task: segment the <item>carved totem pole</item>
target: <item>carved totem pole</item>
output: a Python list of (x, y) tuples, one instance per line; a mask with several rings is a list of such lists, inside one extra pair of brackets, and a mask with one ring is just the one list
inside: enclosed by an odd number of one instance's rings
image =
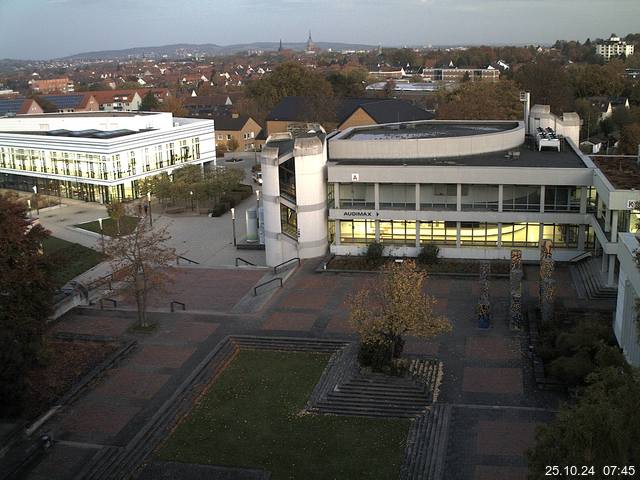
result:
[(540, 286), (539, 290), (541, 315), (543, 321), (552, 321), (554, 316), (555, 292), (555, 282), (552, 278), (555, 267), (555, 263), (552, 258), (553, 244), (551, 240), (546, 239), (541, 242), (540, 273)]
[(490, 262), (483, 262), (480, 266), (480, 292), (477, 309), (478, 317), (478, 324), (479, 328), (489, 328), (490, 324), (490, 309), (489, 288)]
[(510, 280), (510, 315), (509, 319), (510, 329), (515, 330), (520, 330), (522, 322), (522, 280), (523, 276), (522, 261), (522, 251), (515, 249), (511, 251)]

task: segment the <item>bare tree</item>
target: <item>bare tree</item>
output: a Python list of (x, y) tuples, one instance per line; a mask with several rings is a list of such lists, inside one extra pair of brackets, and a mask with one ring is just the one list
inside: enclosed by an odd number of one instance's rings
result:
[(175, 249), (164, 246), (165, 242), (171, 238), (165, 227), (152, 228), (142, 219), (136, 227), (133, 233), (129, 235), (114, 237), (104, 242), (105, 252), (111, 259), (110, 261), (113, 271), (118, 273), (122, 291), (132, 293), (135, 297), (138, 315), (139, 327), (148, 327), (146, 315), (148, 294), (152, 290), (161, 290), (169, 280), (169, 265), (176, 257)]
[(125, 206), (123, 202), (117, 201), (107, 204), (107, 212), (110, 218), (115, 221), (117, 230), (118, 237), (121, 233), (121, 220), (126, 214), (125, 210)]

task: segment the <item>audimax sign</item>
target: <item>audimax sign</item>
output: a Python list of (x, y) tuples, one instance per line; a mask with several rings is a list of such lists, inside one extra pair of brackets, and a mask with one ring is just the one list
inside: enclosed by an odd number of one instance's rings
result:
[(342, 218), (361, 218), (368, 219), (366, 218), (373, 219), (379, 217), (379, 212), (375, 211), (361, 210), (348, 210), (342, 212)]

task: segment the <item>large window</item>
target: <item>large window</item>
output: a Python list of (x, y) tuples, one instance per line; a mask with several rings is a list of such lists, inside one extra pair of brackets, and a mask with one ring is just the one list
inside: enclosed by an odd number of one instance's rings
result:
[(380, 209), (390, 209), (411, 210), (415, 210), (415, 184), (380, 184), (379, 188), (380, 202)]
[(581, 191), (580, 187), (570, 186), (545, 186), (545, 212), (580, 211), (580, 195)]
[(348, 208), (371, 209), (375, 208), (375, 185), (370, 183), (349, 183), (339, 185), (340, 208)]
[(295, 171), (295, 162), (294, 157), (282, 163), (279, 167), (279, 178), (280, 194), (285, 197), (295, 202), (296, 198)]
[(395, 244), (415, 246), (416, 238), (416, 221), (379, 221), (380, 235), (380, 242), (384, 244)]
[(503, 247), (538, 247), (540, 242), (540, 223), (502, 223), (502, 227), (501, 238)]
[(462, 196), (462, 210), (469, 210), (498, 211), (499, 188), (498, 185), (470, 185), (467, 194)]
[(295, 210), (292, 209), (285, 205), (281, 204), (280, 206), (281, 216), (281, 228), (282, 232), (291, 237), (297, 240), (297, 216)]
[(557, 224), (550, 224), (552, 225), (545, 224), (543, 231), (543, 239), (551, 239), (555, 248), (577, 248), (578, 244), (578, 237), (579, 225)]
[(335, 200), (334, 187), (334, 183), (328, 183), (327, 186), (327, 208), (332, 209), (330, 208), (335, 208)]
[(498, 231), (498, 224), (479, 222), (462, 222), (461, 225), (460, 237), (462, 246), (496, 246), (499, 238)]
[(457, 231), (457, 227), (456, 222), (432, 221), (434, 222), (420, 222), (420, 244), (428, 244), (430, 243), (442, 245), (456, 245)]
[(371, 243), (375, 241), (375, 221), (371, 220), (342, 220), (340, 223), (340, 239), (341, 243)]
[(457, 210), (457, 184), (420, 184), (420, 206), (422, 210)]
[(540, 186), (503, 185), (503, 211), (540, 211)]

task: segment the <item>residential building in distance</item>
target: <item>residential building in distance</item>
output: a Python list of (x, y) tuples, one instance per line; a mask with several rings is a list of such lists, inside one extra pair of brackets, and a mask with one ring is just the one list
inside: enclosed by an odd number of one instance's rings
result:
[(58, 113), (91, 112), (95, 112), (99, 110), (99, 105), (92, 92), (84, 92), (82, 93), (65, 94), (55, 95), (41, 95), (36, 98), (36, 102), (42, 99), (55, 107)]
[(121, 111), (130, 112), (139, 110), (142, 99), (137, 90), (106, 90), (104, 91), (95, 91), (91, 92), (98, 104), (100, 111), (115, 112)]
[(0, 99), (0, 118), (8, 116), (13, 116), (23, 114), (39, 114), (44, 113), (42, 108), (34, 99), (30, 98), (18, 97), (19, 98), (4, 99)]
[[(324, 125), (326, 131), (354, 126), (421, 120), (426, 120), (434, 118), (434, 114), (422, 109), (405, 100), (381, 98), (347, 98), (338, 100), (331, 107), (335, 112), (335, 120)], [(309, 121), (317, 114), (317, 107), (311, 98), (296, 96), (290, 96), (282, 99), (269, 113), (266, 118), (266, 135), (285, 132), (300, 127), (304, 129)]]
[(63, 77), (61, 78), (34, 80), (30, 81), (30, 87), (33, 92), (44, 94), (59, 93), (65, 93), (74, 92), (74, 83), (67, 77)]
[(591, 104), (591, 105), (599, 110), (601, 114), (599, 120), (604, 120), (611, 117), (615, 109), (622, 108), (630, 109), (630, 104), (627, 97), (608, 97), (604, 96), (602, 97), (588, 97), (587, 99)]
[[(259, 150), (262, 143), (257, 137), (262, 129), (254, 119), (247, 115), (232, 114), (211, 117), (214, 121), (216, 133), (216, 147), (223, 147), (230, 151), (240, 151), (249, 152)], [(229, 145), (234, 141), (238, 144), (235, 150), (230, 149)]]
[(214, 123), (210, 120), (173, 117), (171, 113), (86, 112), (25, 115), (0, 118), (0, 187), (29, 191), (35, 185), (40, 193), (103, 203), (134, 198), (140, 196), (139, 181), (146, 177), (174, 169), (187, 164), (215, 164)]
[(633, 55), (634, 51), (634, 45), (621, 40), (620, 37), (612, 33), (609, 39), (596, 45), (596, 54), (601, 55), (607, 62), (613, 57), (625, 56), (626, 57)]

